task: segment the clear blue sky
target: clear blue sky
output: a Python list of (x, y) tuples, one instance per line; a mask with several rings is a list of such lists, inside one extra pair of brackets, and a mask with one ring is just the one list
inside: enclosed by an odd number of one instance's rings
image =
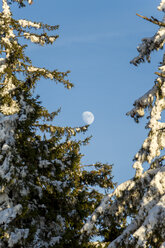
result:
[(30, 7), (20, 9), (14, 8), (14, 16), (18, 18), (26, 18), (35, 21), (39, 20), (53, 25), (58, 23), (60, 26), (58, 33), (60, 37), (54, 45), (43, 48), (36, 45), (30, 45), (28, 49), (28, 53), (33, 59), (34, 65), (46, 67), (51, 69), (68, 70), (72, 70), (69, 78), (76, 86), (69, 92), (61, 86), (56, 85), (52, 82), (42, 80), (37, 88), (37, 93), (41, 94), (41, 99), (44, 105), (51, 111), (55, 110), (60, 107), (62, 108), (61, 114), (56, 119), (56, 124), (63, 126), (81, 126), (84, 124), (81, 116), (83, 111), (91, 111), (95, 116), (95, 122), (91, 125), (86, 135), (94, 135), (89, 145), (81, 150), (85, 155), (82, 161), (90, 164), (99, 161), (114, 164), (113, 170), (114, 180), (120, 182), (128, 179), (134, 175), (134, 171), (132, 168), (132, 161), (133, 157), (137, 152), (146, 136), (148, 131), (144, 129), (146, 121), (137, 124), (130, 118), (124, 114), (131, 109), (134, 101), (152, 87), (154, 81), (156, 77), (154, 73), (157, 69), (158, 64), (162, 58), (162, 52), (154, 53), (152, 57), (152, 63), (148, 64), (143, 64), (138, 67), (129, 64), (130, 60), (137, 55), (136, 48), (142, 38), (152, 36), (157, 29), (154, 25), (136, 17), (136, 13), (148, 16), (153, 16), (160, 19), (163, 15), (156, 8), (160, 1), (158, 0), (117, 0), (82, 0), (43, 0), (35, 1)]

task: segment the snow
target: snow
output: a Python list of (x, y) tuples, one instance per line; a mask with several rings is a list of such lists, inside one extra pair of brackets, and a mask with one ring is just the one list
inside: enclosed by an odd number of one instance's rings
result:
[[(0, 200), (0, 204), (2, 204), (4, 202), (8, 202), (8, 198), (9, 199), (7, 194), (6, 193), (2, 193), (1, 191)], [(1, 206), (0, 208), (0, 212), (2, 210)]]
[(52, 246), (56, 244), (57, 242), (58, 244), (61, 238), (61, 236), (56, 236), (58, 237), (52, 237), (49, 244), (51, 245), (49, 246)]
[(14, 207), (5, 209), (6, 210), (1, 210), (0, 213), (0, 224), (7, 224), (11, 222), (16, 216), (16, 215), (21, 213), (22, 207), (22, 206), (23, 205), (19, 204)]
[(48, 36), (42, 35), (40, 36), (36, 34), (28, 32), (24, 32), (24, 34), (23, 32), (24, 38), (29, 39), (32, 43), (36, 43), (42, 45), (44, 45), (46, 43), (51, 43), (51, 44), (58, 38), (55, 36)]
[[(102, 200), (102, 202), (92, 215), (91, 217), (81, 230), (82, 234), (88, 233), (88, 236), (92, 230), (97, 219), (100, 214), (103, 216), (106, 211), (110, 213), (119, 217), (119, 220), (123, 212), (127, 212), (127, 208), (125, 208), (128, 204), (130, 208), (136, 207), (138, 211), (136, 218), (132, 220), (132, 221), (120, 236), (112, 242), (109, 246), (109, 248), (115, 248), (120, 247), (124, 239), (125, 244), (130, 242), (131, 238), (136, 237), (140, 245), (136, 247), (145, 247), (144, 244), (145, 244), (147, 235), (154, 230), (159, 222), (165, 218), (165, 211), (164, 207), (165, 203), (165, 168), (163, 167), (161, 168), (155, 169), (144, 172), (140, 178), (135, 183), (134, 179), (125, 182), (118, 186), (114, 192), (110, 194)], [(134, 196), (135, 197), (131, 198), (130, 190), (131, 192), (135, 191)], [(140, 202), (139, 190), (143, 196)], [(112, 203), (113, 204), (109, 205), (109, 200), (113, 199)], [(141, 185), (140, 189), (136, 186)], [(123, 193), (125, 197), (122, 199)], [(143, 245), (140, 244), (143, 240)]]
[[(139, 211), (137, 215), (136, 220), (133, 220), (132, 222), (119, 237), (108, 246), (108, 248), (112, 248), (118, 247), (118, 246), (124, 239), (126, 243), (127, 241), (128, 243), (128, 238), (126, 238), (130, 236), (130, 233), (132, 233), (132, 239), (136, 238), (138, 241), (138, 246), (136, 247), (146, 247), (145, 245), (147, 241), (146, 242), (146, 237), (148, 237), (148, 235), (152, 235), (153, 230), (157, 228), (157, 224), (163, 220), (165, 219), (165, 211), (164, 206), (165, 202), (165, 168), (162, 168), (151, 181), (150, 184), (150, 190), (146, 192), (143, 197), (143, 200), (139, 207)], [(161, 184), (163, 187), (161, 185), (157, 183), (158, 179), (159, 177), (159, 180), (164, 180)], [(154, 193), (153, 195), (153, 191), (154, 189)], [(130, 243), (130, 238), (129, 241)]]
[(52, 161), (60, 165), (61, 166), (61, 170), (65, 170), (66, 166), (62, 161), (58, 159), (55, 159)]
[(105, 197), (103, 199), (100, 205), (99, 205), (91, 216), (91, 217), (83, 227), (81, 230), (81, 233), (85, 232), (90, 233), (93, 227), (95, 222), (96, 222), (97, 218), (100, 214), (104, 213), (109, 206), (109, 200), (115, 196), (116, 194), (119, 198), (120, 197), (123, 191), (128, 187), (130, 191), (132, 189), (134, 185), (134, 181), (132, 180), (130, 180), (123, 183), (117, 187), (115, 191), (113, 193), (109, 194)]
[[(165, 92), (165, 81), (160, 77), (158, 77), (157, 82), (157, 84), (153, 86), (154, 87), (137, 100), (134, 103), (134, 108), (126, 114), (134, 118), (136, 120), (141, 117), (138, 113), (138, 109), (140, 108), (144, 111), (147, 109), (151, 110), (150, 111), (150, 120), (147, 125), (147, 127), (151, 129), (150, 133), (144, 142), (141, 149), (139, 151), (136, 155), (135, 158), (136, 162), (134, 163), (133, 168), (135, 168), (137, 172), (137, 176), (140, 176), (142, 174), (143, 170), (142, 164), (146, 161), (149, 163), (153, 163), (152, 162), (155, 157), (159, 157), (161, 153), (161, 151), (164, 147), (165, 142), (164, 141), (164, 132), (160, 131), (165, 127), (165, 123), (161, 121), (161, 113), (165, 108), (165, 99), (160, 96), (159, 95), (159, 90), (161, 90), (162, 94), (162, 96)], [(158, 68), (163, 72), (165, 67), (163, 66)], [(154, 102), (154, 105), (151, 109), (151, 107)]]
[(2, 151), (6, 151), (10, 149), (10, 146), (6, 144), (5, 143), (2, 147)]
[(4, 64), (0, 65), (0, 73), (4, 73), (4, 71), (7, 67), (7, 65), (2, 65)]
[(25, 31), (24, 36), (26, 39), (30, 39), (32, 41), (30, 42), (36, 43), (40, 43), (40, 37), (36, 35), (32, 34), (28, 33), (30, 32), (26, 32)]
[(5, 65), (6, 65), (6, 59), (4, 58), (0, 58), (0, 66)]
[[(153, 37), (145, 38), (142, 39), (142, 43), (137, 47), (137, 51), (139, 52), (139, 55), (132, 60), (131, 63), (137, 66), (140, 63), (145, 61), (145, 58), (149, 63), (150, 61), (150, 55), (153, 50), (159, 51), (157, 50), (162, 49), (165, 42), (165, 27), (160, 27), (158, 31)], [(160, 10), (164, 11), (164, 0), (161, 5), (160, 3), (161, 6)], [(162, 22), (165, 23), (165, 17), (164, 15)]]
[(42, 230), (41, 229), (37, 229), (35, 236), (35, 238), (33, 244), (34, 246), (32, 247), (38, 248), (42, 247), (49, 248), (54, 246), (54, 245), (59, 243), (60, 239), (62, 239), (62, 238), (61, 236), (51, 237), (49, 242), (45, 242), (40, 240), (39, 235), (40, 237), (40, 233), (42, 233)]
[(44, 182), (44, 184), (52, 185), (53, 186), (57, 188), (55, 189), (59, 192), (63, 192), (63, 187), (64, 189), (67, 185), (67, 182), (65, 181), (63, 182), (55, 180), (49, 180), (51, 179), (44, 177), (46, 176), (40, 176), (39, 180), (42, 182), (40, 183)]
[(156, 8), (161, 11), (165, 11), (165, 0), (161, 0), (160, 5)]
[(24, 19), (20, 19), (19, 21), (18, 19), (18, 23), (23, 27), (32, 27), (37, 29), (41, 28), (41, 23), (31, 22), (33, 21), (28, 21)]
[(41, 159), (40, 157), (39, 163), (39, 167), (42, 168), (47, 168), (51, 163), (47, 160), (41, 160)]
[(3, 10), (3, 13), (6, 18), (9, 18), (11, 15), (10, 9), (8, 5), (6, 0), (2, 0), (3, 4), (2, 6)]
[(15, 114), (11, 116), (6, 116), (1, 113), (0, 114), (0, 142), (6, 142), (6, 144), (10, 145), (14, 144), (14, 136), (16, 120), (18, 119), (18, 115), (16, 114)]
[(147, 92), (141, 97), (135, 101), (133, 105), (135, 106), (131, 111), (127, 112), (127, 115), (131, 115), (129, 116), (134, 117), (136, 114), (138, 117), (142, 117), (140, 116), (138, 111), (141, 111), (142, 110), (144, 114), (144, 109), (148, 107), (152, 104), (156, 93), (157, 87), (155, 86), (153, 86), (152, 89), (151, 89)]
[(165, 248), (165, 242), (162, 244), (161, 244), (160, 248)]
[(49, 71), (44, 69), (45, 68), (40, 68), (32, 66), (30, 66), (26, 69), (30, 72), (39, 72), (44, 73), (46, 78), (50, 78), (52, 80), (54, 78), (53, 73)]
[(142, 226), (135, 232), (134, 231), (133, 237), (137, 238), (138, 239), (138, 243), (139, 247), (145, 247), (146, 243), (147, 245), (146, 236), (151, 235), (152, 235), (152, 231), (156, 228), (157, 230), (157, 226), (161, 220), (165, 220), (165, 213), (164, 209), (165, 203), (165, 196), (163, 196), (157, 204), (152, 208), (151, 209), (148, 213), (148, 215), (145, 219)]
[(2, 105), (0, 107), (1, 112), (5, 114), (6, 115), (11, 115), (17, 113), (19, 110), (19, 106), (16, 100), (13, 100), (12, 97), (10, 97), (10, 92), (16, 88), (14, 84), (13, 85), (13, 81), (12, 77), (8, 78), (6, 75), (4, 82), (4, 85), (2, 89), (1, 87), (1, 95), (4, 96), (8, 95), (9, 96), (11, 100), (10, 107), (9, 105), (5, 103)]
[(10, 162), (11, 156), (9, 153), (8, 157), (7, 155), (3, 163), (0, 168), (0, 177), (7, 180), (9, 182), (11, 179), (11, 173)]
[(20, 190), (21, 197), (22, 196), (27, 196), (29, 193), (29, 189), (22, 188), (24, 189)]
[(154, 43), (159, 43), (157, 44), (161, 43), (161, 47), (160, 48), (164, 45), (165, 39), (165, 28), (163, 27), (161, 27), (158, 31), (156, 35), (155, 34)]
[(20, 96), (20, 100), (19, 102), (20, 106), (19, 111), (20, 109), (19, 114), (19, 121), (26, 121), (28, 117), (28, 114), (34, 111), (33, 107), (32, 107), (26, 103), (25, 99), (24, 101), (24, 96), (22, 95)]
[(26, 239), (27, 238), (29, 233), (29, 229), (21, 229), (15, 228), (15, 232), (11, 232), (10, 237), (9, 235), (8, 245), (9, 247), (13, 247), (14, 245), (18, 243), (18, 241), (22, 239)]

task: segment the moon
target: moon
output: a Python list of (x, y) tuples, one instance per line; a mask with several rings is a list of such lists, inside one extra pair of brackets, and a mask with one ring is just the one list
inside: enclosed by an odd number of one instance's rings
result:
[(86, 111), (82, 113), (82, 118), (84, 122), (88, 125), (92, 124), (94, 121), (94, 116), (92, 112)]

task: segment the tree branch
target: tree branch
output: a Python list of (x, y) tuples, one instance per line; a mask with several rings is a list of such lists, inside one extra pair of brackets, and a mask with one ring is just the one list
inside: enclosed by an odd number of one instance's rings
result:
[(155, 74), (161, 77), (165, 78), (165, 74), (163, 73), (155, 72)]
[(142, 18), (148, 21), (160, 26), (165, 27), (165, 23), (161, 22), (153, 17), (151, 15), (151, 18), (146, 17), (139, 14), (136, 14), (137, 16)]

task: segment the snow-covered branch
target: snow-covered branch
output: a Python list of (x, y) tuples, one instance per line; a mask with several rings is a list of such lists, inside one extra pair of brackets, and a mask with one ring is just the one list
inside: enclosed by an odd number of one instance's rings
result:
[[(157, 231), (157, 226), (161, 224), (163, 219), (165, 219), (165, 210), (164, 206), (165, 202), (165, 169), (164, 167), (159, 170), (158, 169), (153, 171), (154, 173), (150, 175), (149, 171), (143, 174), (148, 181), (148, 176), (151, 180), (147, 182), (144, 180), (142, 184), (139, 184), (140, 188), (139, 191), (143, 193), (142, 199), (139, 199), (139, 206), (135, 206), (136, 198), (135, 202), (131, 202), (132, 206), (136, 207), (138, 212), (131, 222), (120, 236), (112, 242), (109, 246), (109, 248), (113, 248), (120, 247), (123, 243), (128, 244), (136, 245), (136, 247), (145, 247), (148, 241), (154, 234), (155, 228)], [(160, 235), (163, 241), (164, 237), (165, 239), (164, 232), (160, 232)], [(137, 187), (139, 182), (135, 184)]]
[[(155, 169), (146, 171), (138, 180), (132, 179), (125, 182), (118, 186), (114, 192), (102, 200), (102, 202), (92, 215), (81, 231), (82, 231), (82, 235), (89, 234), (92, 230), (100, 215), (101, 215), (104, 220), (104, 215), (107, 211), (111, 216), (116, 216), (116, 217), (120, 223), (120, 218), (122, 219), (124, 213), (129, 216), (132, 209), (136, 209), (137, 213), (134, 218), (132, 215), (132, 221), (127, 226), (123, 233), (108, 246), (113, 248), (122, 247), (123, 244), (127, 245), (132, 244), (134, 248), (135, 242), (138, 238), (138, 245), (135, 247), (145, 247), (144, 244), (146, 243), (149, 236), (152, 235), (155, 229), (161, 220), (158, 215), (164, 219), (165, 215), (165, 210), (164, 206), (165, 202), (165, 168), (163, 167), (160, 169)], [(162, 232), (161, 234), (163, 239), (164, 232)], [(110, 219), (109, 221), (109, 226), (111, 226)], [(112, 203), (110, 203), (111, 201), (112, 198)]]
[(144, 116), (145, 112), (145, 110), (146, 108), (151, 106), (154, 100), (155, 95), (157, 90), (157, 86), (155, 84), (152, 88), (141, 97), (135, 101), (133, 105), (135, 106), (132, 110), (126, 113), (127, 117), (128, 116), (130, 115), (133, 119), (134, 118), (135, 121), (138, 122), (138, 119)]
[[(139, 51), (139, 55), (133, 59), (130, 63), (134, 64), (136, 66), (142, 62), (145, 62), (146, 59), (149, 63), (150, 61), (150, 55), (152, 51), (162, 49), (164, 45), (165, 41), (165, 26), (164, 28), (165, 20), (165, 15), (162, 21), (163, 22), (156, 21), (158, 22), (154, 22), (154, 20), (147, 18), (143, 18), (149, 21), (153, 22), (158, 25), (161, 24), (159, 29), (157, 33), (152, 37), (148, 38), (144, 38), (143, 37), (142, 42), (137, 48), (138, 53)], [(162, 0), (159, 6), (158, 5), (158, 10), (165, 12), (164, 1)]]

